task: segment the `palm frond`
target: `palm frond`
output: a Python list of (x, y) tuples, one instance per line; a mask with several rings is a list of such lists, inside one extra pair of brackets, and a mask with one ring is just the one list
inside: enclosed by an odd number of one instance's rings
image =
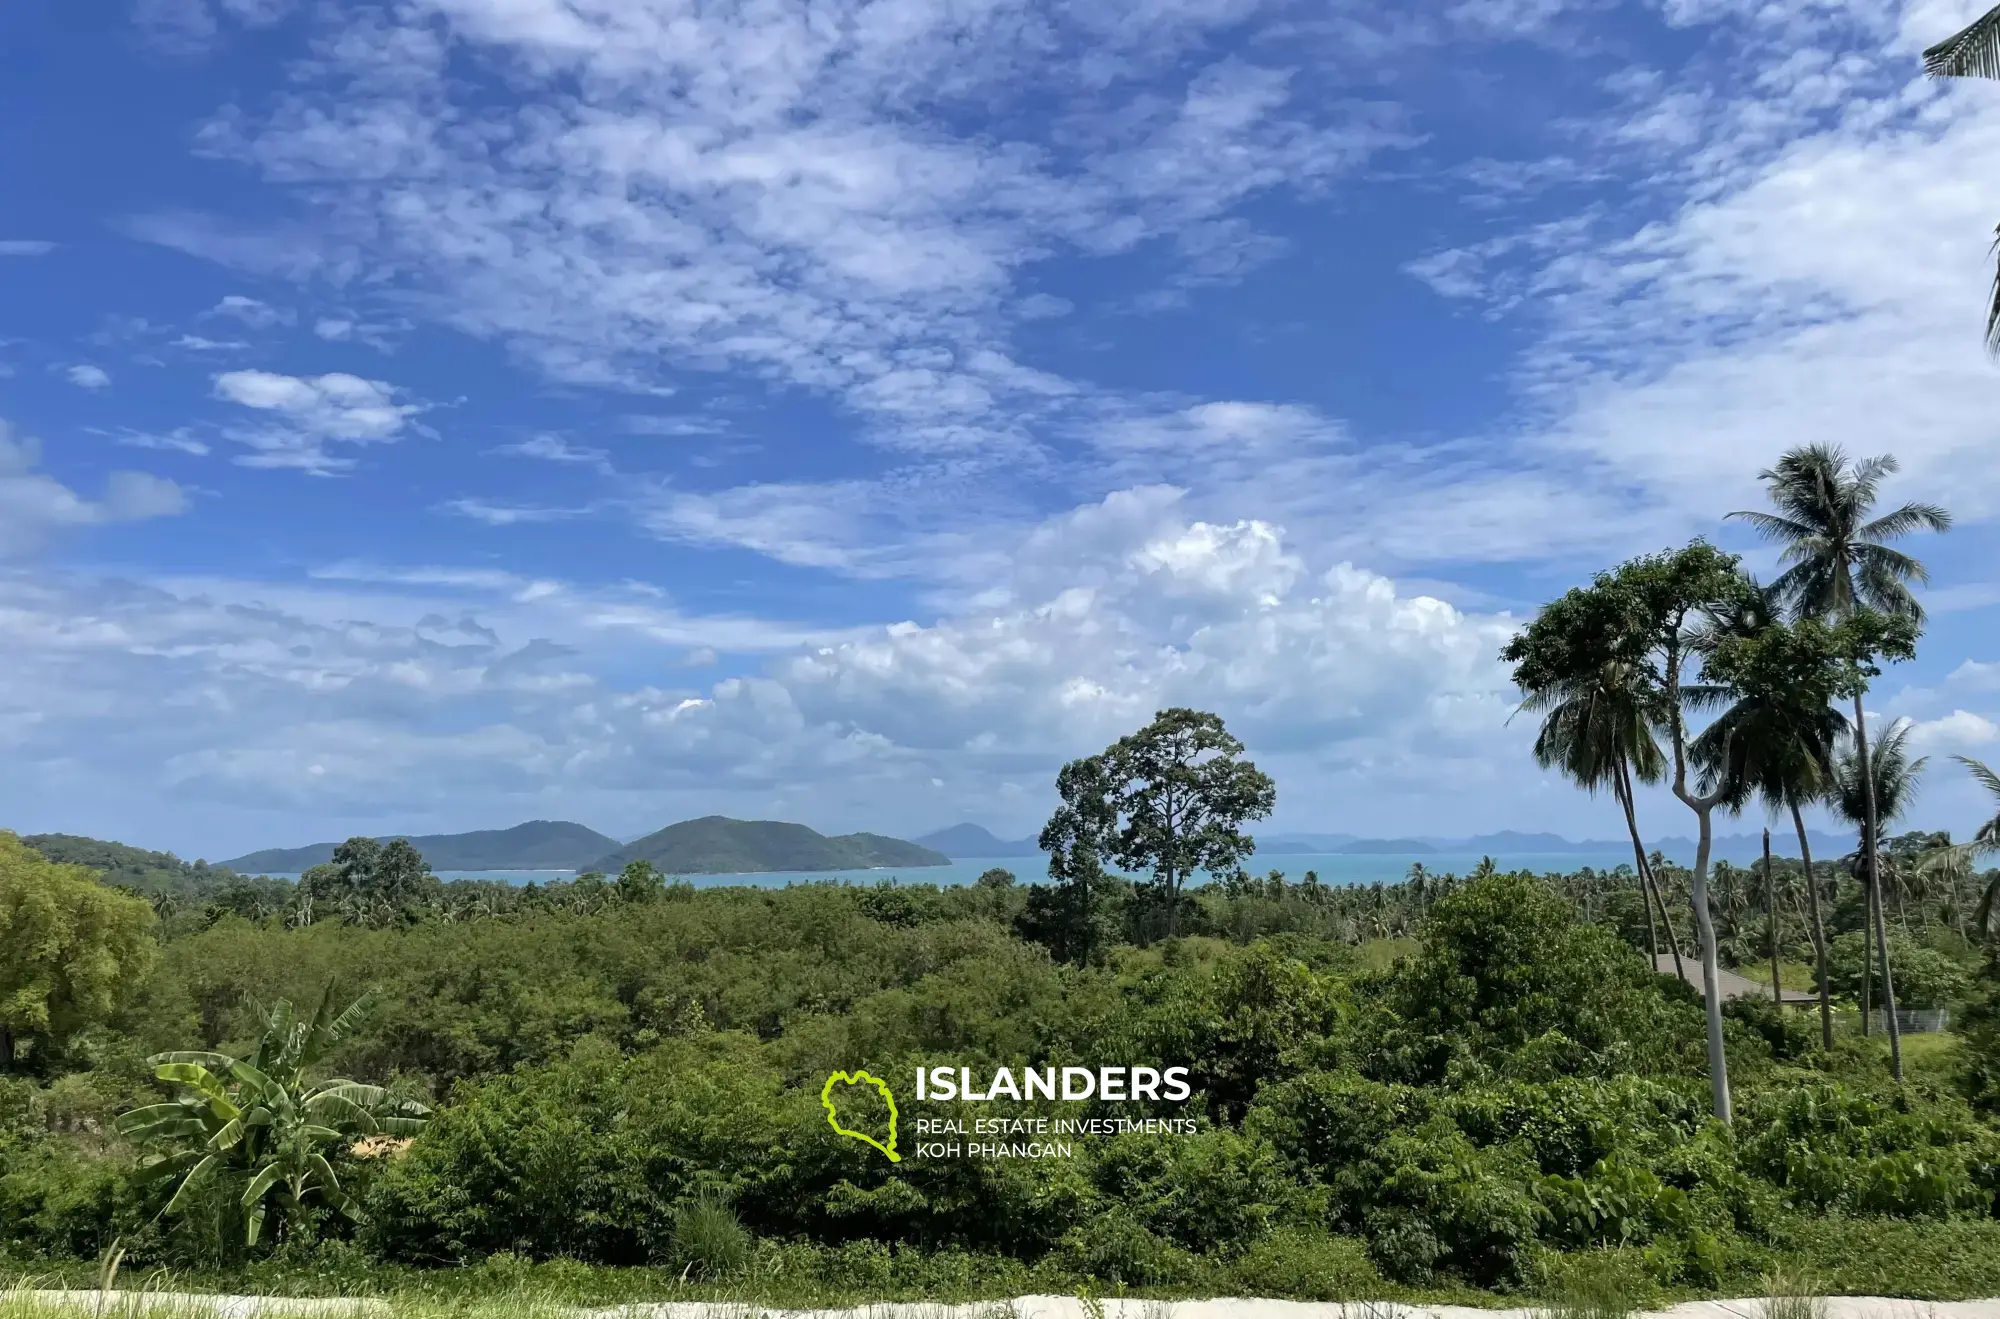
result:
[(1726, 519), (1740, 519), (1748, 522), (1767, 540), (1780, 541), (1790, 544), (1809, 540), (1818, 534), (1816, 528), (1802, 520), (1754, 510), (1733, 511), (1725, 515)]
[(1944, 532), (1951, 529), (1954, 520), (1948, 510), (1936, 504), (1912, 501), (1857, 528), (1856, 540), (1874, 542), (1896, 539), (1920, 530)]
[(1953, 35), (1925, 50), (1922, 56), (1926, 73), (1934, 77), (1975, 77), (2000, 78), (2000, 7), (1996, 7)]
[(1968, 770), (1980, 784), (2000, 800), (2000, 775), (1980, 760), (1956, 754), (1953, 758)]
[[(1989, 302), (1985, 336), (1985, 344), (1989, 354), (2000, 356), (2000, 265), (1996, 265), (1995, 274), (1989, 292)], [(1989, 260), (2000, 251), (2000, 226), (1996, 226), (1994, 244), (1989, 250)]]

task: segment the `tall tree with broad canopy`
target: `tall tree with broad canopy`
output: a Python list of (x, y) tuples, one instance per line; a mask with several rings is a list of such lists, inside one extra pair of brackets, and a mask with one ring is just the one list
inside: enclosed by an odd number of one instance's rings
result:
[(1079, 865), (1086, 854), (1100, 863), (1107, 858), (1128, 871), (1151, 872), (1157, 898), (1165, 904), (1167, 936), (1177, 933), (1177, 909), (1186, 879), (1198, 870), (1228, 874), (1255, 850), (1254, 840), (1242, 832), (1244, 822), (1268, 817), (1275, 803), (1275, 782), (1242, 757), (1244, 749), (1214, 713), (1178, 707), (1160, 711), (1149, 725), (1121, 739), (1099, 755), (1064, 767), (1057, 784), (1064, 801), (1043, 832), (1045, 850), (1060, 841)]
[(18, 1041), (33, 1041), (39, 1052), (59, 1048), (80, 1029), (108, 1020), (144, 980), (157, 952), (149, 932), (156, 918), (148, 901), (105, 887), (86, 867), (53, 863), (6, 831), (0, 831), (0, 1072), (13, 1070)]
[(1100, 754), (1065, 763), (1057, 777), (1060, 804), (1039, 835), (1038, 845), (1048, 856), (1049, 885), (1030, 885), (1025, 908), (1015, 927), (1022, 938), (1045, 946), (1054, 960), (1084, 967), (1094, 959), (1112, 935), (1104, 915), (1112, 883), (1101, 862), (1110, 850), (1117, 819), (1107, 759)]

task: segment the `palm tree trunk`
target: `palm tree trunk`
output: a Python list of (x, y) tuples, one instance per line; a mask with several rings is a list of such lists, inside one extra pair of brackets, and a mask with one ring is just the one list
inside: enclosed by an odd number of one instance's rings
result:
[(1698, 811), (1699, 826), (1696, 862), (1691, 883), (1704, 981), (1704, 993), (1707, 1021), (1707, 1048), (1715, 1116), (1727, 1125), (1731, 1123), (1733, 1114), (1724, 1047), (1715, 932), (1708, 910), (1707, 873), (1712, 838), (1710, 811)]
[(1646, 858), (1637, 825), (1628, 766), (1621, 757), (1616, 767), (1615, 790), (1624, 813), (1634, 850), (1635, 862), (1642, 889), (1642, 898), (1647, 904), (1646, 909), (1655, 970), (1658, 969), (1658, 936), (1654, 924), (1654, 904), (1658, 905), (1660, 918), (1665, 925), (1676, 968), (1676, 975), (1685, 979), (1678, 942), (1664, 903), (1659, 894)]
[(1769, 940), (1769, 955), (1771, 967), (1773, 1000), (1775, 1005), (1782, 1006), (1782, 995), (1779, 974), (1779, 917), (1776, 886), (1770, 851), (1770, 831), (1767, 826), (1763, 831), (1762, 838)]
[(1865, 808), (1864, 858), (1879, 955), (1886, 1026), (1890, 1042), (1892, 1075), (1899, 1084), (1903, 1079), (1899, 1026), (1897, 1022), (1889, 957), (1881, 907), (1880, 861), (1878, 839), (1879, 825), (1875, 786), (1870, 763), (1862, 692), (1857, 690), (1854, 697), (1855, 729), (1858, 769), (1863, 783)]
[(1819, 898), (1807, 833), (1798, 804), (1795, 800), (1790, 806), (1801, 850), (1806, 887), (1809, 899), (1811, 928), (1815, 951), (1817, 986), (1824, 1048), (1829, 1051), (1833, 1048), (1833, 1029), (1831, 1023), (1827, 944), (1820, 911)]

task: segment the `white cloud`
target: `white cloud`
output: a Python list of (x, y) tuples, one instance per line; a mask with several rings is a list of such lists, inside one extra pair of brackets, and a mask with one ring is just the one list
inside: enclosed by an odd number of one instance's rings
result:
[(182, 334), (172, 341), (168, 346), (194, 352), (211, 352), (240, 350), (250, 347), (246, 342), (238, 340), (213, 340), (200, 335)]
[(668, 416), (628, 415), (620, 419), (619, 426), (628, 433), (674, 437), (688, 437), (721, 434), (729, 430), (728, 424), (722, 419), (690, 415)]
[(37, 548), (56, 532), (71, 528), (175, 515), (186, 509), (186, 493), (172, 481), (135, 471), (119, 470), (108, 474), (103, 498), (88, 500), (52, 477), (37, 471), (41, 452), (38, 443), (30, 437), (15, 438), (6, 423), (0, 421), (0, 556), (20, 555)]
[(187, 428), (178, 428), (165, 434), (127, 430), (116, 432), (93, 431), (94, 434), (108, 434), (116, 444), (127, 447), (186, 453), (193, 456), (206, 456), (210, 451), (209, 445), (193, 436)]
[(2000, 691), (2000, 662), (1990, 662), (1966, 659), (1949, 675), (1948, 682), (1975, 691)]
[[(1535, 776), (1490, 770), (1496, 750), (1518, 751), (1523, 730), (1504, 727), (1511, 698), (1495, 653), (1511, 622), (1400, 593), (1385, 579), (1347, 565), (1310, 566), (1270, 524), (1189, 521), (1168, 501), (1121, 498), (1052, 520), (1033, 539), (1044, 564), (1088, 558), (1104, 567), (1089, 587), (1017, 587), (1017, 604), (832, 634), (745, 619), (688, 617), (640, 590), (590, 589), (482, 568), (329, 565), (309, 585), (116, 584), (59, 576), (0, 576), (0, 641), (22, 661), (0, 685), (0, 721), (13, 763), (47, 768), (36, 783), (144, 784), (143, 799), (176, 810), (290, 810), (319, 820), (381, 810), (408, 819), (473, 799), (498, 819), (528, 800), (591, 819), (591, 805), (642, 793), (652, 821), (677, 808), (768, 811), (810, 796), (818, 819), (865, 810), (872, 827), (911, 830), (1006, 799), (1026, 814), (1044, 810), (1054, 767), (1180, 702), (1218, 709), (1299, 804), (1337, 793), (1348, 809), (1402, 825), (1440, 790), (1476, 791), (1497, 820)], [(771, 658), (696, 688), (632, 683), (650, 656), (663, 674), (750, 652)], [(135, 731), (112, 748), (78, 729), (130, 719)]]
[[(827, 23), (799, 11), (690, 11), (664, 0), (622, 6), (422, 0), (386, 23), (353, 24), (270, 118), (220, 117), (204, 137), (204, 149), (249, 160), (274, 181), (315, 185), (357, 226), (318, 240), (328, 263), (402, 275), (431, 294), (425, 311), (473, 333), (506, 339), (562, 380), (625, 387), (657, 386), (658, 364), (731, 367), (833, 396), (862, 417), (871, 439), (914, 454), (1017, 453), (1032, 445), (1020, 422), (1056, 398), (1012, 362), (1005, 342), (1019, 270), (1058, 251), (1118, 255), (1157, 241), (1177, 245), (1188, 278), (1226, 278), (1269, 253), (1272, 242), (1229, 211), (1263, 192), (1315, 189), (1406, 137), (1381, 104), (1333, 94), (1288, 69), (1207, 54), (1205, 41), (1264, 7), (1255, 1), (1094, 13), (1023, 4), (870, 6), (843, 0)], [(457, 50), (484, 51), (511, 85), (500, 152), (449, 129), (464, 112), (447, 66)], [(1050, 124), (999, 140), (930, 110), (960, 98), (1058, 107)], [(183, 217), (155, 225), (154, 237), (230, 261), (243, 242)], [(269, 270), (281, 257), (245, 250), (245, 262)]]
[(292, 324), (297, 316), (290, 308), (277, 307), (261, 300), (243, 295), (226, 295), (205, 316), (233, 319), (254, 329), (268, 329)]
[(491, 452), (529, 458), (557, 463), (587, 466), (603, 474), (614, 474), (606, 450), (575, 445), (562, 436), (544, 433), (513, 444), (501, 446)]
[(1939, 751), (1963, 752), (1975, 750), (2000, 739), (2000, 726), (1986, 717), (1960, 708), (1940, 718), (1912, 723), (1909, 735), (1914, 746), (1926, 752)]
[(425, 409), (422, 404), (401, 402), (402, 392), (392, 385), (339, 372), (302, 378), (252, 369), (221, 373), (213, 379), (216, 397), (270, 416), (273, 424), (252, 429), (234, 428), (227, 433), (252, 451), (235, 459), (238, 464), (254, 467), (291, 468), (322, 475), (352, 466), (353, 459), (329, 455), (323, 446), (333, 442), (355, 444), (384, 443), (399, 439), (413, 417)]
[(585, 516), (591, 511), (587, 508), (502, 504), (474, 497), (458, 497), (438, 505), (441, 511), (482, 522), (490, 526), (503, 526), (558, 521)]
[(51, 241), (11, 239), (0, 241), (0, 257), (35, 257), (45, 255), (54, 250), (57, 245)]
[(1516, 376), (1534, 421), (1495, 438), (1515, 468), (1562, 473), (1577, 488), (1632, 492), (1656, 520), (1686, 533), (1721, 509), (1759, 503), (1756, 475), (1787, 444), (1806, 439), (1841, 444), (1857, 455), (1894, 451), (1906, 468), (1894, 497), (1942, 498), (1963, 520), (2000, 515), (2000, 468), (1985, 459), (2000, 440), (2000, 423), (1986, 403), (1994, 375), (1978, 344), (1993, 219), (1989, 199), (1972, 181), (2000, 170), (2000, 99), (1991, 83), (1926, 84), (1914, 52), (1954, 27), (1937, 5), (1771, 6), (1679, 5), (1672, 15), (1696, 53), (1678, 68), (1621, 70), (1605, 86), (1622, 103), (1602, 120), (1569, 122), (1597, 165), (1630, 187), (1482, 244), (1440, 252), (1412, 268), (1441, 293), (1521, 315), (1541, 336)]
[(94, 391), (108, 387), (111, 382), (111, 376), (100, 367), (90, 364), (79, 364), (68, 367), (65, 374), (68, 380), (78, 387)]

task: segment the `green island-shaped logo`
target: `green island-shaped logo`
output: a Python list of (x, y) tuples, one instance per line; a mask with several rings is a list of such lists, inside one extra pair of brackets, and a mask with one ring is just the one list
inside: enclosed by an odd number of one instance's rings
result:
[[(851, 1074), (844, 1071), (834, 1072), (827, 1080), (822, 1090), (821, 1099), (830, 1126), (838, 1134), (862, 1141), (884, 1153), (893, 1162), (901, 1162), (896, 1148), (898, 1113), (896, 1102), (888, 1085), (865, 1070), (859, 1070)], [(844, 1126), (840, 1123), (833, 1093), (836, 1083), (855, 1085), (872, 1085), (886, 1102), (888, 1110), (888, 1140), (886, 1144), (863, 1132)]]

